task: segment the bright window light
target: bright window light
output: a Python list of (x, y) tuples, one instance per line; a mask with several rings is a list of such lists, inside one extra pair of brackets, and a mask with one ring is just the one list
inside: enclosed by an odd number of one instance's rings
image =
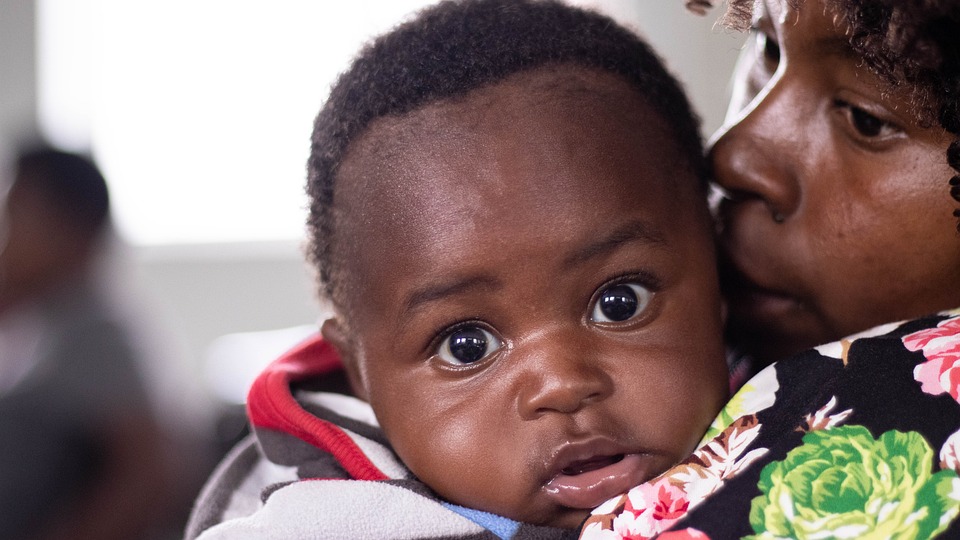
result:
[(336, 75), (343, 70), (363, 42), (428, 2), (424, 0), (394, 0), (335, 2), (308, 0), (252, 1), (234, 0), (38, 0), (39, 111), (42, 131), (54, 144), (74, 150), (91, 150), (107, 176), (114, 202), (114, 218), (121, 235), (136, 245), (293, 239), (302, 238), (306, 201), (303, 191), (311, 125)]

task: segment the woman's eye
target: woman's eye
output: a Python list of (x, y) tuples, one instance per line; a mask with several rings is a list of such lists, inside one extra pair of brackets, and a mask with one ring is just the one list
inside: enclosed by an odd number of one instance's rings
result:
[(591, 312), (591, 320), (600, 323), (617, 323), (626, 321), (643, 312), (651, 300), (653, 292), (640, 284), (632, 283), (621, 283), (603, 289), (597, 298)]
[(764, 31), (757, 29), (756, 34), (757, 45), (756, 50), (761, 54), (766, 65), (773, 71), (780, 62), (781, 54), (780, 47), (776, 40)]
[(877, 137), (883, 134), (884, 128), (889, 126), (889, 124), (864, 110), (856, 107), (851, 107), (850, 111), (852, 123), (859, 133), (866, 137)]
[(747, 45), (744, 49), (734, 76), (734, 94), (731, 99), (731, 108), (728, 113), (734, 112), (739, 113), (753, 98), (757, 96), (769, 82), (778, 69), (781, 61), (781, 50), (779, 44), (767, 28), (769, 24), (758, 22), (751, 28), (752, 40), (748, 40)]
[(444, 338), (437, 351), (437, 355), (444, 361), (453, 365), (465, 365), (472, 364), (484, 359), (501, 347), (502, 343), (488, 331), (478, 326), (467, 326), (456, 329)]
[(876, 139), (885, 138), (894, 135), (900, 131), (899, 127), (887, 121), (880, 118), (861, 108), (841, 100), (837, 100), (836, 105), (845, 111), (848, 122), (858, 136), (869, 139)]

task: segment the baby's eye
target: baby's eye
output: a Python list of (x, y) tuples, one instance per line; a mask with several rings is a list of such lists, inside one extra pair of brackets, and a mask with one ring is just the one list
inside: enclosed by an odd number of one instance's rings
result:
[(437, 356), (447, 363), (454, 365), (467, 365), (483, 360), (502, 346), (501, 341), (488, 331), (478, 326), (465, 326), (456, 329), (444, 338), (437, 350)]
[(653, 292), (642, 285), (635, 283), (621, 283), (604, 288), (598, 296), (591, 311), (591, 320), (600, 323), (617, 323), (626, 321), (643, 312), (650, 302)]

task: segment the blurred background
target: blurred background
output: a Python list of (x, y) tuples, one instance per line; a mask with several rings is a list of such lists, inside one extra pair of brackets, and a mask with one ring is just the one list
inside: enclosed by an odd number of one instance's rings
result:
[[(90, 157), (107, 179), (112, 217), (91, 272), (111, 312), (126, 330), (158, 433), (176, 443), (166, 447), (175, 484), (156, 484), (172, 494), (164, 512), (150, 514), (152, 523), (120, 533), (96, 532), (90, 538), (177, 538), (191, 500), (212, 467), (243, 432), (242, 405), (247, 385), (263, 365), (314, 329), (326, 311), (315, 299), (311, 274), (302, 261), (305, 168), (311, 124), (332, 81), (363, 42), (429, 2), (408, 0), (350, 1), (278, 0), (0, 0), (0, 195), (6, 191), (16, 175), (18, 150), (41, 143)], [(719, 9), (702, 18), (686, 11), (681, 0), (579, 0), (574, 3), (598, 8), (646, 36), (685, 85), (709, 135), (721, 124), (728, 92), (727, 81), (744, 37), (714, 25)], [(81, 538), (51, 529), (41, 535), (6, 536), (0, 521), (0, 538)], [(0, 455), (0, 468), (17, 466), (12, 457)], [(142, 502), (154, 506), (156, 492)], [(4, 336), (0, 310), (0, 340)]]

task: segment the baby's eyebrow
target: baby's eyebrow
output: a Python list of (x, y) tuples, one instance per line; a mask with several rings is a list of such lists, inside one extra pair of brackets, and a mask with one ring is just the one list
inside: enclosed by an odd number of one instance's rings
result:
[(639, 242), (647, 244), (662, 246), (666, 244), (666, 237), (659, 229), (642, 220), (637, 220), (626, 224), (597, 240), (575, 250), (564, 261), (564, 267), (569, 268), (580, 264), (588, 260), (611, 252), (626, 243)]
[[(593, 258), (607, 254), (626, 244), (636, 242), (658, 246), (666, 245), (666, 237), (660, 230), (643, 220), (637, 220), (628, 223), (597, 239), (572, 251), (563, 261), (563, 266), (569, 269)], [(423, 308), (423, 306), (443, 299), (470, 291), (481, 290), (494, 292), (503, 287), (502, 281), (488, 274), (479, 273), (472, 275), (443, 280), (423, 286), (409, 293), (401, 304), (403, 308), (399, 315), (401, 321), (409, 319), (410, 314)]]
[(426, 304), (438, 301), (442, 299), (476, 289), (489, 290), (496, 290), (502, 287), (502, 282), (494, 277), (488, 275), (478, 274), (470, 276), (443, 281), (427, 285), (411, 292), (402, 304), (404, 307), (400, 317), (407, 317), (410, 313), (419, 309)]

